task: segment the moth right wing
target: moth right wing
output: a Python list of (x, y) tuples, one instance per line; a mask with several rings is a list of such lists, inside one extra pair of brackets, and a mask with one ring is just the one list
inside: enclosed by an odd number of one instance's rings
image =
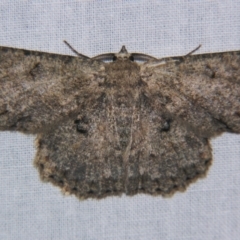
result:
[(144, 80), (146, 84), (144, 91), (146, 98), (154, 99), (153, 107), (155, 111), (163, 113), (171, 120), (177, 120), (180, 125), (196, 132), (199, 136), (212, 137), (224, 132), (240, 133), (240, 51), (231, 52), (197, 55), (183, 57), (183, 61), (169, 60), (164, 64), (156, 68), (151, 72), (147, 69), (144, 74), (146, 76)]
[(75, 114), (77, 110), (82, 107), (88, 108), (97, 97), (101, 95), (101, 88), (98, 81), (102, 81), (98, 74), (104, 63), (98, 61), (88, 60), (84, 60), (76, 57), (24, 50), (5, 47), (0, 47), (0, 130), (14, 130), (29, 133), (37, 133), (49, 128), (51, 128), (63, 119)]
[(143, 84), (140, 100), (141, 110), (137, 119), (141, 119), (135, 123), (135, 130), (132, 134), (132, 141), (127, 169), (126, 187), (129, 194), (140, 192), (155, 194), (171, 194), (178, 190), (183, 190), (192, 182), (205, 175), (212, 161), (211, 147), (208, 139), (225, 131), (230, 132), (240, 133), (240, 52), (234, 52), (232, 53), (223, 53), (206, 55), (188, 56), (182, 61), (175, 61), (175, 59), (170, 59), (164, 64), (157, 66), (154, 70), (150, 67), (143, 66), (142, 76)]

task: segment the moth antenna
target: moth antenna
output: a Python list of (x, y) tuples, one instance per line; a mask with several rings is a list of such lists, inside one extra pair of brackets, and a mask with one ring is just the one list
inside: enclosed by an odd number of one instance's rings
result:
[(108, 60), (113, 60), (113, 59), (115, 56), (115, 54), (111, 53), (107, 53), (105, 54), (101, 54), (91, 58), (91, 59), (103, 61)]
[(199, 49), (202, 45), (200, 44), (199, 46), (187, 54), (182, 56), (174, 57), (171, 58), (175, 61), (183, 62), (185, 58), (186, 57), (191, 55)]
[(184, 56), (185, 57), (190, 55), (197, 51), (202, 45), (200, 44), (199, 46)]
[(68, 42), (64, 40), (63, 42), (78, 56), (81, 58), (86, 59), (91, 59), (89, 57), (82, 54), (76, 51)]
[(152, 56), (146, 54), (136, 53), (131, 53), (131, 54), (135, 60), (144, 61), (154, 60), (158, 60), (158, 59)]

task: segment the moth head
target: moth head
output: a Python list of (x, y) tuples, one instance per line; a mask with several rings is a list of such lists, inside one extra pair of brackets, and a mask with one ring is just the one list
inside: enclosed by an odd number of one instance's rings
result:
[[(97, 60), (105, 62), (112, 62), (117, 60), (124, 61), (128, 61), (128, 60), (137, 62), (135, 61), (145, 62), (153, 60), (159, 60), (149, 55), (144, 54), (140, 53), (128, 53), (128, 52), (124, 44), (119, 52), (120, 53), (109, 53), (98, 55), (94, 57), (90, 58), (84, 55), (77, 52), (68, 42), (64, 41), (65, 44), (75, 53), (81, 58), (84, 59), (90, 59)], [(197, 50), (199, 48), (198, 46)], [(190, 53), (191, 54), (193, 51)]]
[(96, 60), (112, 62), (115, 61), (132, 61), (137, 62), (135, 61), (145, 62), (151, 60), (157, 60), (157, 59), (151, 56), (145, 54), (137, 53), (128, 53), (128, 52), (125, 46), (123, 45), (121, 49), (118, 53), (109, 53), (98, 55), (92, 58), (92, 59)]
[(119, 60), (121, 61), (125, 61), (129, 60), (134, 61), (134, 59), (132, 55), (133, 54), (128, 53), (128, 52), (125, 46), (123, 45), (120, 51), (118, 52), (120, 53), (109, 53), (98, 55), (92, 58), (92, 59), (96, 60), (111, 62)]
[(123, 45), (119, 53), (114, 54), (113, 62), (114, 61), (119, 60), (124, 61), (128, 60), (136, 62), (145, 62), (151, 60), (157, 60), (157, 59), (149, 55), (144, 54), (140, 53), (128, 53), (128, 52), (125, 46)]
[(129, 60), (134, 61), (134, 59), (132, 55), (133, 54), (128, 53), (128, 52), (125, 46), (123, 45), (120, 51), (119, 52), (119, 53), (114, 54), (113, 61), (120, 60), (120, 61), (124, 61)]

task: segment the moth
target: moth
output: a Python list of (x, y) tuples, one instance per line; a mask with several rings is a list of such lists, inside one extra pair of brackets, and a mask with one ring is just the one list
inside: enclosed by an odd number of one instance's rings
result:
[(60, 187), (64, 193), (75, 194), (79, 199), (96, 198), (122, 194), (131, 195), (139, 193), (168, 196), (176, 192), (185, 190), (189, 184), (206, 175), (212, 160), (210, 139), (224, 132), (240, 133), (240, 51), (195, 55), (191, 55), (196, 49), (185, 56), (160, 59), (137, 53), (128, 53), (124, 45), (119, 53), (104, 54), (91, 58), (77, 52), (67, 43), (70, 48), (79, 56), (76, 57), (4, 47), (0, 47), (0, 131), (19, 131), (26, 134), (36, 134), (37, 151), (34, 162), (42, 180)]

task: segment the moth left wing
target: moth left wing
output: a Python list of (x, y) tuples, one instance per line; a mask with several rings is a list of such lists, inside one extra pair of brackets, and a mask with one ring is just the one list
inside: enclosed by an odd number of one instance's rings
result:
[(85, 107), (92, 104), (88, 100), (90, 95), (93, 102), (95, 97), (98, 97), (101, 91), (101, 87), (98, 87), (99, 84), (93, 73), (99, 72), (103, 63), (97, 61), (82, 59), (76, 57), (24, 50), (5, 47), (0, 47), (0, 130), (15, 130), (28, 133), (36, 133), (41, 132), (45, 129), (51, 128), (63, 119), (75, 114), (77, 110), (84, 104)]
[[(116, 135), (111, 127), (111, 123), (108, 119), (105, 109), (97, 109), (92, 112), (87, 112), (87, 117), (74, 123), (70, 118), (59, 124), (53, 131), (38, 134), (36, 143), (38, 147), (37, 153), (34, 162), (39, 171), (41, 179), (46, 182), (50, 182), (59, 187), (65, 192), (77, 195), (80, 199), (91, 198), (102, 198), (111, 195), (121, 195), (125, 190), (125, 173), (123, 155), (119, 146)], [(83, 133), (83, 127), (86, 130)]]

